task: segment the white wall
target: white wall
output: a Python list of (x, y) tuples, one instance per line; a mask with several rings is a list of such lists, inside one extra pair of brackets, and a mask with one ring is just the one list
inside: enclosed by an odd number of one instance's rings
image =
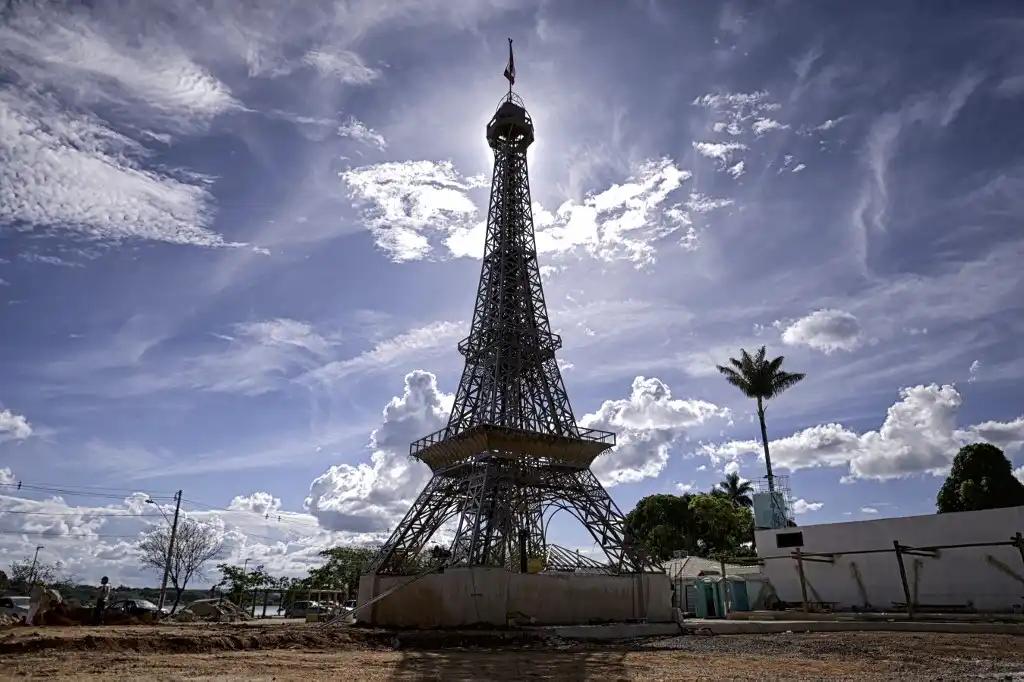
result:
[[(801, 602), (801, 593), (796, 561), (791, 558), (769, 558), (781, 556), (789, 557), (795, 548), (778, 548), (776, 538), (779, 533), (799, 532), (803, 534), (802, 552), (833, 552), (892, 548), (894, 539), (909, 547), (1010, 540), (1018, 532), (1024, 533), (1024, 506), (1011, 508), (806, 526), (756, 531), (757, 554), (764, 560), (763, 573), (770, 579), (782, 601)], [(938, 558), (917, 557), (904, 554), (908, 582), (916, 604), (970, 604), (980, 611), (1010, 611), (1024, 609), (1024, 562), (1015, 546), (941, 549)], [(804, 562), (809, 601), (838, 602), (838, 608), (865, 608), (864, 599), (850, 564), (855, 564), (859, 570), (868, 601), (874, 610), (893, 610), (893, 602), (905, 602), (895, 552), (878, 554), (858, 554), (835, 556), (835, 564)], [(1010, 568), (1019, 578), (1012, 577), (991, 562), (990, 557)]]

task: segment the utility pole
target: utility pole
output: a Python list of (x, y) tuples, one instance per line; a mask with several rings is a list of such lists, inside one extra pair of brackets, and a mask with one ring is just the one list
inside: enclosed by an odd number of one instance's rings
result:
[(39, 551), (43, 548), (42, 544), (35, 547), (35, 553), (30, 571), (29, 582), (30, 587), (34, 584), (35, 580), (35, 573)]
[(180, 490), (175, 494), (176, 506), (169, 539), (167, 555), (164, 570), (159, 597), (158, 610), (163, 608), (165, 601), (167, 581), (172, 559), (181, 502), (182, 490)]

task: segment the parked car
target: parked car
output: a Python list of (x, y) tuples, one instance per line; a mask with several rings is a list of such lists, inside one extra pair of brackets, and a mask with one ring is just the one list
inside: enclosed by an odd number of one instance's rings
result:
[(27, 617), (30, 609), (30, 598), (27, 596), (7, 596), (5, 597), (0, 597), (0, 614), (12, 616), (23, 619)]
[(352, 611), (356, 609), (357, 605), (357, 601), (353, 599), (344, 602), (343, 607), (346, 611)]
[(285, 618), (305, 618), (310, 613), (321, 613), (326, 611), (323, 605), (316, 601), (295, 601), (285, 611)]
[(170, 612), (166, 609), (159, 609), (157, 605), (150, 601), (143, 599), (125, 599), (116, 601), (111, 604), (107, 607), (107, 611), (114, 611), (132, 615), (136, 615), (155, 614), (159, 612), (161, 616), (165, 616)]

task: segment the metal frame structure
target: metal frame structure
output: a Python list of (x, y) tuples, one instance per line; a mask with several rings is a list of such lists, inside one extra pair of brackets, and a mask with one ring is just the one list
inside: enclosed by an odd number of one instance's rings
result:
[[(466, 362), (447, 427), (411, 443), (410, 454), (431, 466), (434, 475), (371, 564), (370, 571), (377, 574), (406, 574), (415, 571), (416, 559), (441, 526), (455, 529), (445, 566), (498, 566), (526, 572), (529, 559), (548, 558), (545, 518), (549, 511), (566, 510), (580, 520), (603, 550), (608, 564), (586, 565), (592, 570), (600, 565), (610, 573), (634, 573), (657, 569), (626, 536), (623, 516), (589, 467), (595, 457), (615, 445), (614, 433), (578, 427), (555, 357), (562, 339), (551, 331), (537, 258), (526, 153), (534, 138), (533, 123), (519, 96), (509, 90), (486, 127), (487, 140), (495, 155), (483, 259), (470, 334), (457, 345)], [(560, 567), (566, 558), (556, 552)]]

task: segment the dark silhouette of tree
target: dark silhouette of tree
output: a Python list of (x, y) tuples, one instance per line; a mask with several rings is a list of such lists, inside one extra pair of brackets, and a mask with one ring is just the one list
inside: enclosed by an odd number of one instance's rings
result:
[[(175, 612), (187, 584), (194, 578), (202, 578), (205, 564), (220, 555), (222, 544), (215, 529), (187, 517), (179, 523), (176, 534), (168, 574), (168, 579), (175, 592), (175, 596), (171, 613)], [(150, 532), (139, 544), (138, 549), (143, 565), (162, 573), (166, 564), (170, 539), (170, 529), (165, 526), (161, 526)]]
[(750, 481), (742, 481), (737, 473), (730, 473), (726, 475), (724, 480), (718, 483), (715, 492), (722, 495), (736, 506), (741, 507), (748, 508), (752, 507), (753, 503), (751, 496), (753, 492), (753, 487)]
[(723, 495), (688, 493), (680, 496), (665, 494), (644, 497), (626, 517), (626, 534), (630, 539), (643, 545), (653, 558), (660, 561), (670, 559), (676, 550), (703, 556), (722, 553), (733, 555), (743, 552), (742, 544), (751, 541), (753, 524), (750, 509), (736, 506)]
[(729, 358), (732, 367), (716, 366), (727, 381), (737, 387), (748, 397), (756, 399), (766, 465), (769, 490), (774, 492), (774, 476), (771, 464), (765, 418), (765, 408), (764, 403), (780, 394), (803, 379), (806, 375), (802, 373), (792, 373), (781, 370), (784, 357), (780, 356), (770, 361), (766, 359), (766, 349), (763, 345), (753, 357), (745, 349), (741, 349), (741, 359)]
[(1000, 449), (988, 443), (973, 443), (961, 448), (955, 458), (949, 475), (936, 496), (938, 513), (968, 511), (1024, 505), (1024, 486), (1013, 474), (1011, 464)]

